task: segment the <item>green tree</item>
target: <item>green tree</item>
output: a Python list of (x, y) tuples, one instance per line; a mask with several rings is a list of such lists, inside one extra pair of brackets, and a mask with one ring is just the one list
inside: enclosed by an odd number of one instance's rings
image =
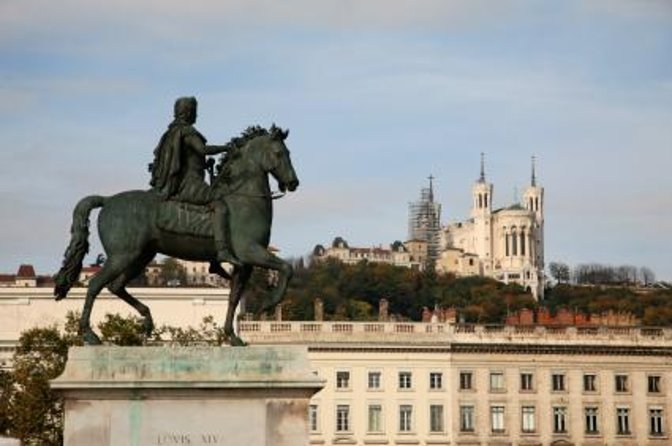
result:
[(55, 327), (37, 328), (26, 331), (21, 336), (14, 356), (13, 383), (9, 404), (9, 434), (20, 439), (24, 445), (47, 446), (62, 444), (62, 432), (63, 420), (62, 401), (50, 388), (49, 381), (62, 373), (67, 357), (68, 343)]
[(105, 320), (98, 324), (101, 335), (101, 340), (105, 343), (109, 343), (122, 346), (139, 346), (145, 344), (145, 337), (143, 331), (143, 319), (136, 316), (123, 317), (118, 314), (105, 314)]
[(10, 410), (11, 396), (13, 392), (14, 381), (13, 380), (13, 375), (9, 372), (4, 370), (0, 370), (0, 436), (8, 435), (11, 425)]
[(187, 273), (185, 269), (176, 259), (169, 257), (164, 259), (159, 277), (162, 283), (169, 286), (185, 286), (187, 283)]

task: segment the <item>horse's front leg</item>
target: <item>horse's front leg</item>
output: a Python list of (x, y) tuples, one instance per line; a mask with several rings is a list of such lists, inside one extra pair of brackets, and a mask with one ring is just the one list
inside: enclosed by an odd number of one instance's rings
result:
[(280, 303), (286, 291), (289, 281), (293, 274), (293, 268), (291, 264), (283, 260), (271, 253), (264, 247), (257, 245), (247, 249), (242, 252), (238, 253), (239, 259), (245, 264), (262, 267), (268, 269), (278, 271), (278, 283), (268, 299), (265, 299), (261, 310), (265, 312), (273, 308)]
[(241, 267), (235, 266), (232, 275), (231, 288), (226, 318), (224, 326), (224, 334), (226, 335), (228, 342), (231, 346), (245, 346), (246, 344), (243, 340), (238, 337), (234, 329), (234, 316), (252, 272), (252, 266), (248, 265), (245, 265)]

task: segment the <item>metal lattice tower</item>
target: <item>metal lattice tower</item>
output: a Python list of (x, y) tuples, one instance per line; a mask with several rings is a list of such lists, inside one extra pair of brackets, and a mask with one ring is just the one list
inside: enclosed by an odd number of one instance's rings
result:
[(441, 205), (434, 201), (433, 182), (434, 177), (430, 174), (429, 178), (429, 187), (421, 188), (420, 199), (417, 201), (409, 203), (408, 235), (409, 240), (419, 240), (427, 242), (428, 252), (427, 254), (430, 261), (434, 262), (438, 259), (440, 252), (440, 223)]

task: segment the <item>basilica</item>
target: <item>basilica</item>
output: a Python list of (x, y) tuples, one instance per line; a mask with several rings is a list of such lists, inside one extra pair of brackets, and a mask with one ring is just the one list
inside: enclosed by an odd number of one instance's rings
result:
[(544, 189), (538, 183), (535, 171), (535, 161), (533, 157), (530, 183), (523, 191), (522, 199), (506, 207), (493, 209), (494, 185), (486, 180), (483, 156), (482, 155), (480, 176), (472, 188), (472, 202), (470, 218), (466, 220), (441, 226), (438, 236), (440, 248), (436, 260), (437, 271), (462, 276), (478, 275), (487, 276), (506, 283), (517, 283), (529, 290), (537, 300), (543, 299), (544, 284)]

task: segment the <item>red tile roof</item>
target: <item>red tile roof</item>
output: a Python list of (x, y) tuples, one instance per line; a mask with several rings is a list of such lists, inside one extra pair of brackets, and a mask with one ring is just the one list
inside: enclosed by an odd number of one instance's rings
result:
[(91, 265), (93, 266), (83, 267), (82, 268), (81, 272), (86, 273), (96, 273), (102, 269), (102, 266), (96, 265)]
[(35, 278), (36, 276), (35, 271), (32, 265), (28, 264), (22, 264), (19, 268), (16, 276), (20, 278)]

